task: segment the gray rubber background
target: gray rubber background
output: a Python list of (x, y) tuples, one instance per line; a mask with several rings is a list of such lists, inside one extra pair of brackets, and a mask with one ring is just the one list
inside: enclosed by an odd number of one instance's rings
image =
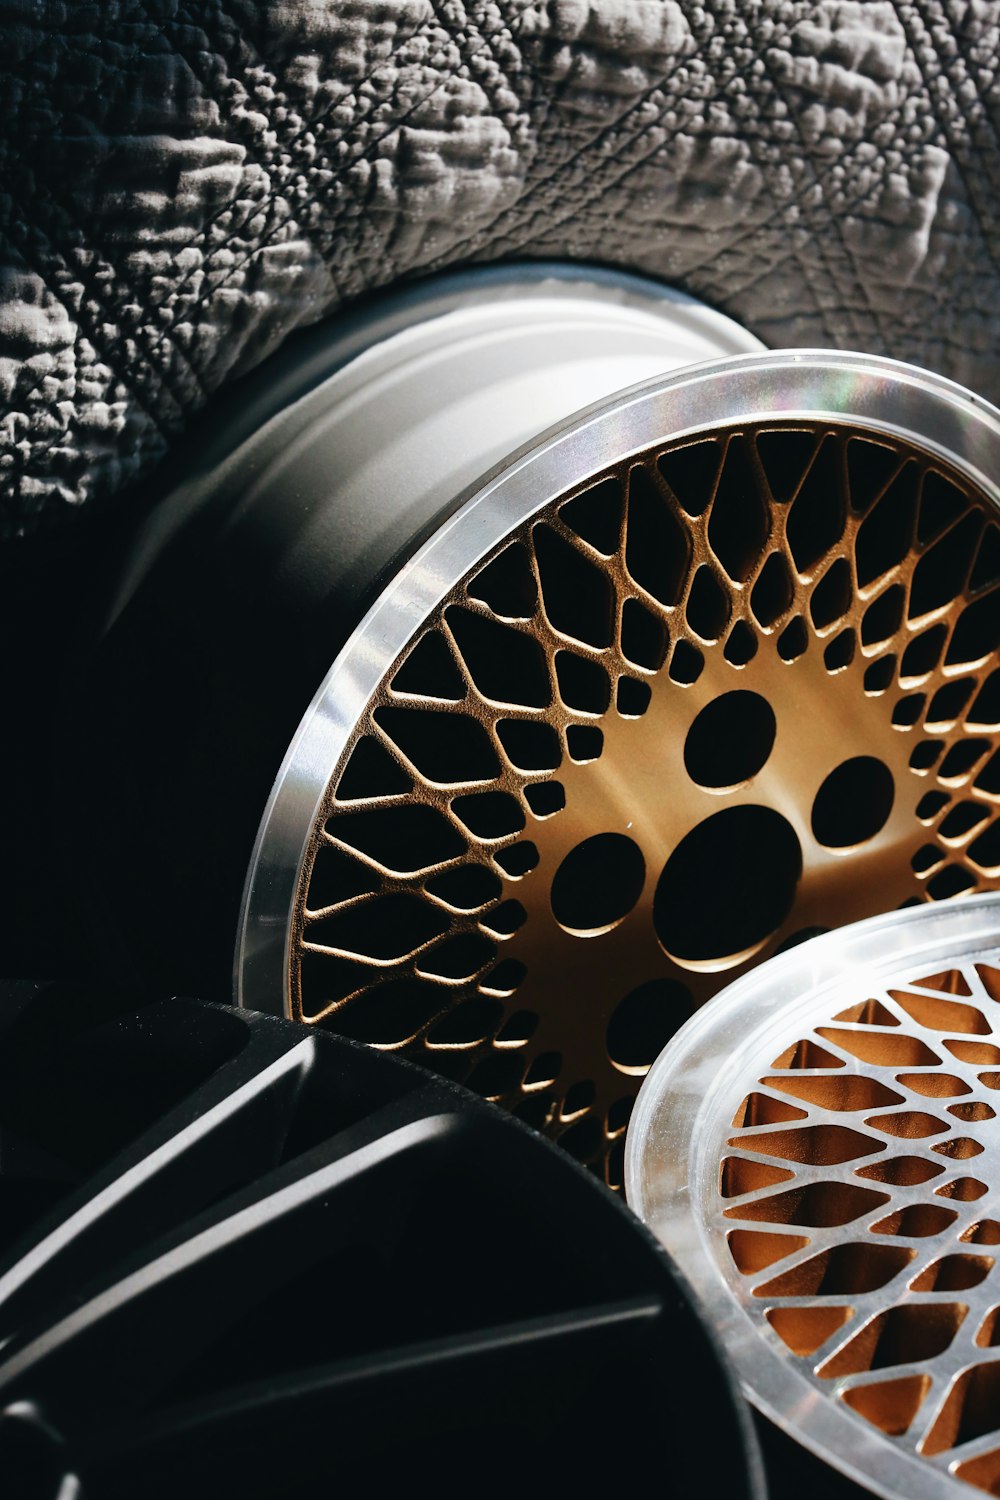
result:
[(708, 299), (774, 345), (829, 345), (895, 355), (929, 366), (1000, 399), (998, 0), (797, 0), (696, 4), (682, 0), (208, 0), (0, 0), (0, 536), (11, 537), (102, 509), (151, 471), (213, 392), (260, 361), (291, 331), (401, 277), (470, 262), (530, 257), (592, 259), (650, 273)]

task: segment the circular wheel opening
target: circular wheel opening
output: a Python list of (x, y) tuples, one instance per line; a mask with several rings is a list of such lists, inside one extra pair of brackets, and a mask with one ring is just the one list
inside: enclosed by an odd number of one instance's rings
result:
[(570, 851), (558, 868), (552, 881), (551, 900), (553, 914), (561, 927), (578, 935), (597, 934), (608, 930), (622, 920), (634, 906), (641, 893), (645, 878), (645, 866), (641, 850), (632, 840), (621, 834), (598, 834), (585, 840)]
[(681, 964), (727, 966), (758, 949), (781, 926), (792, 906), (802, 868), (802, 852), (793, 829), (782, 815), (767, 807), (742, 805), (713, 814), (685, 837), (669, 858), (658, 883), (653, 905), (653, 924), (664, 950)]
[(749, 780), (764, 767), (772, 750), (777, 726), (774, 712), (769, 702), (757, 693), (735, 690), (724, 694), (704, 708), (692, 724), (685, 743), (684, 764), (689, 777), (695, 784), (712, 789), (727, 789)]
[(843, 762), (825, 779), (818, 792), (812, 810), (812, 830), (818, 843), (831, 848), (845, 848), (866, 842), (882, 830), (892, 810), (895, 792), (892, 774), (884, 762), (870, 756), (858, 756)]

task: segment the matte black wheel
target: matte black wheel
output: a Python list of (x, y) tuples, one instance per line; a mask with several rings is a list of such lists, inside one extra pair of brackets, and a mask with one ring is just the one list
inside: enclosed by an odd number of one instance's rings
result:
[(705, 1492), (760, 1499), (764, 1491), (744, 1411), (667, 1258), (636, 1219), (586, 1172), (517, 1121), (403, 1061), (288, 1022), (175, 999), (136, 1010), (128, 999), (67, 988), (18, 985), (3, 990), (0, 1044), (0, 1339), (0, 1469), (5, 1497), (304, 1496), (336, 1482), (343, 1493), (420, 1481), (439, 1492), (491, 1492), (500, 1481), (529, 1494), (543, 1482), (574, 1490), (613, 1465), (633, 1486), (646, 1480), (679, 1497)]

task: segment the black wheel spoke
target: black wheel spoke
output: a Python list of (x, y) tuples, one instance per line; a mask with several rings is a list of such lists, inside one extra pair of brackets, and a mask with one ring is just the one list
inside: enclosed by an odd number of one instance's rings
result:
[[(394, 1229), (429, 1164), (466, 1128), (459, 1114), (428, 1113), (428, 1101), (418, 1093), (388, 1106), (312, 1151), (264, 1177), (158, 1244), (154, 1258), (122, 1268), (122, 1275), (39, 1337), (20, 1345), (0, 1365), (0, 1393), (19, 1393), (26, 1378), (56, 1408), (72, 1400), (75, 1421), (87, 1420), (89, 1405), (114, 1401), (128, 1408), (169, 1382), (176, 1365), (242, 1314), (261, 1285), (260, 1266), (268, 1265), (269, 1291), (287, 1277), (325, 1259), (362, 1231), (370, 1241)], [(100, 1387), (86, 1387), (85, 1371), (96, 1366), (106, 1372)], [(152, 1339), (158, 1347), (158, 1361), (143, 1365), (141, 1355)], [(376, 1204), (384, 1205), (383, 1224), (372, 1223)]]
[(279, 1153), (301, 1081), (313, 1060), (314, 1044), (310, 1038), (297, 1038), (291, 1047), (288, 1038), (264, 1031), (253, 1034), (244, 1053), (212, 1079), (193, 1101), (186, 1102), (63, 1206), (50, 1231), (35, 1243), (27, 1256), (19, 1245), (0, 1274), (0, 1314), (3, 1330), (10, 1335), (15, 1321), (46, 1307), (59, 1285), (87, 1279), (120, 1255), (137, 1234), (147, 1237), (197, 1212), (227, 1184), (233, 1187), (271, 1166)]
[(259, 1434), (282, 1430), (295, 1432), (296, 1458), (281, 1471), (287, 1481), (298, 1468), (312, 1468), (321, 1449), (338, 1440), (363, 1441), (374, 1411), (393, 1411), (396, 1415), (385, 1444), (401, 1448), (420, 1441), (434, 1412), (447, 1405), (465, 1422), (487, 1403), (498, 1413), (506, 1406), (523, 1417), (533, 1402), (543, 1423), (550, 1418), (554, 1378), (558, 1377), (564, 1406), (580, 1400), (594, 1367), (619, 1367), (623, 1362), (648, 1360), (661, 1330), (663, 1305), (656, 1297), (629, 1299), (483, 1329), (407, 1348), (392, 1348), (341, 1363), (288, 1374), (280, 1383), (272, 1381), (222, 1393), (213, 1400), (166, 1412), (156, 1426), (117, 1428), (106, 1436), (100, 1452), (87, 1453), (88, 1464), (114, 1487), (114, 1477), (141, 1470), (157, 1477), (152, 1494), (168, 1493), (175, 1478), (173, 1454), (196, 1447), (201, 1465), (224, 1467), (230, 1481), (253, 1490), (255, 1471), (268, 1455), (260, 1452)]

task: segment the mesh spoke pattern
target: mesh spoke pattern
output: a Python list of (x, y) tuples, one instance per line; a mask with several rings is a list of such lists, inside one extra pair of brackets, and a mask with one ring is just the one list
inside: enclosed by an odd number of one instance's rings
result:
[(1000, 879), (1000, 674), (992, 664), (1000, 630), (1000, 531), (987, 502), (925, 453), (845, 427), (799, 423), (787, 428), (745, 426), (648, 452), (546, 507), (457, 585), (387, 676), (332, 777), (303, 867), (292, 937), (290, 987), (294, 1017), (409, 1055), (511, 1108), (619, 1185), (630, 1102), (651, 1062), (690, 1012), (746, 968), (815, 931), (894, 906), (988, 888)]
[(1000, 1107), (1000, 955), (987, 962), (968, 962), (870, 991), (793, 1039), (738, 1107), (722, 1159), (716, 1227), (728, 1245), (731, 1271), (754, 1318), (826, 1395), (925, 1460), (995, 1494), (1000, 1471), (1000, 1186), (997, 1179), (997, 1112)]

